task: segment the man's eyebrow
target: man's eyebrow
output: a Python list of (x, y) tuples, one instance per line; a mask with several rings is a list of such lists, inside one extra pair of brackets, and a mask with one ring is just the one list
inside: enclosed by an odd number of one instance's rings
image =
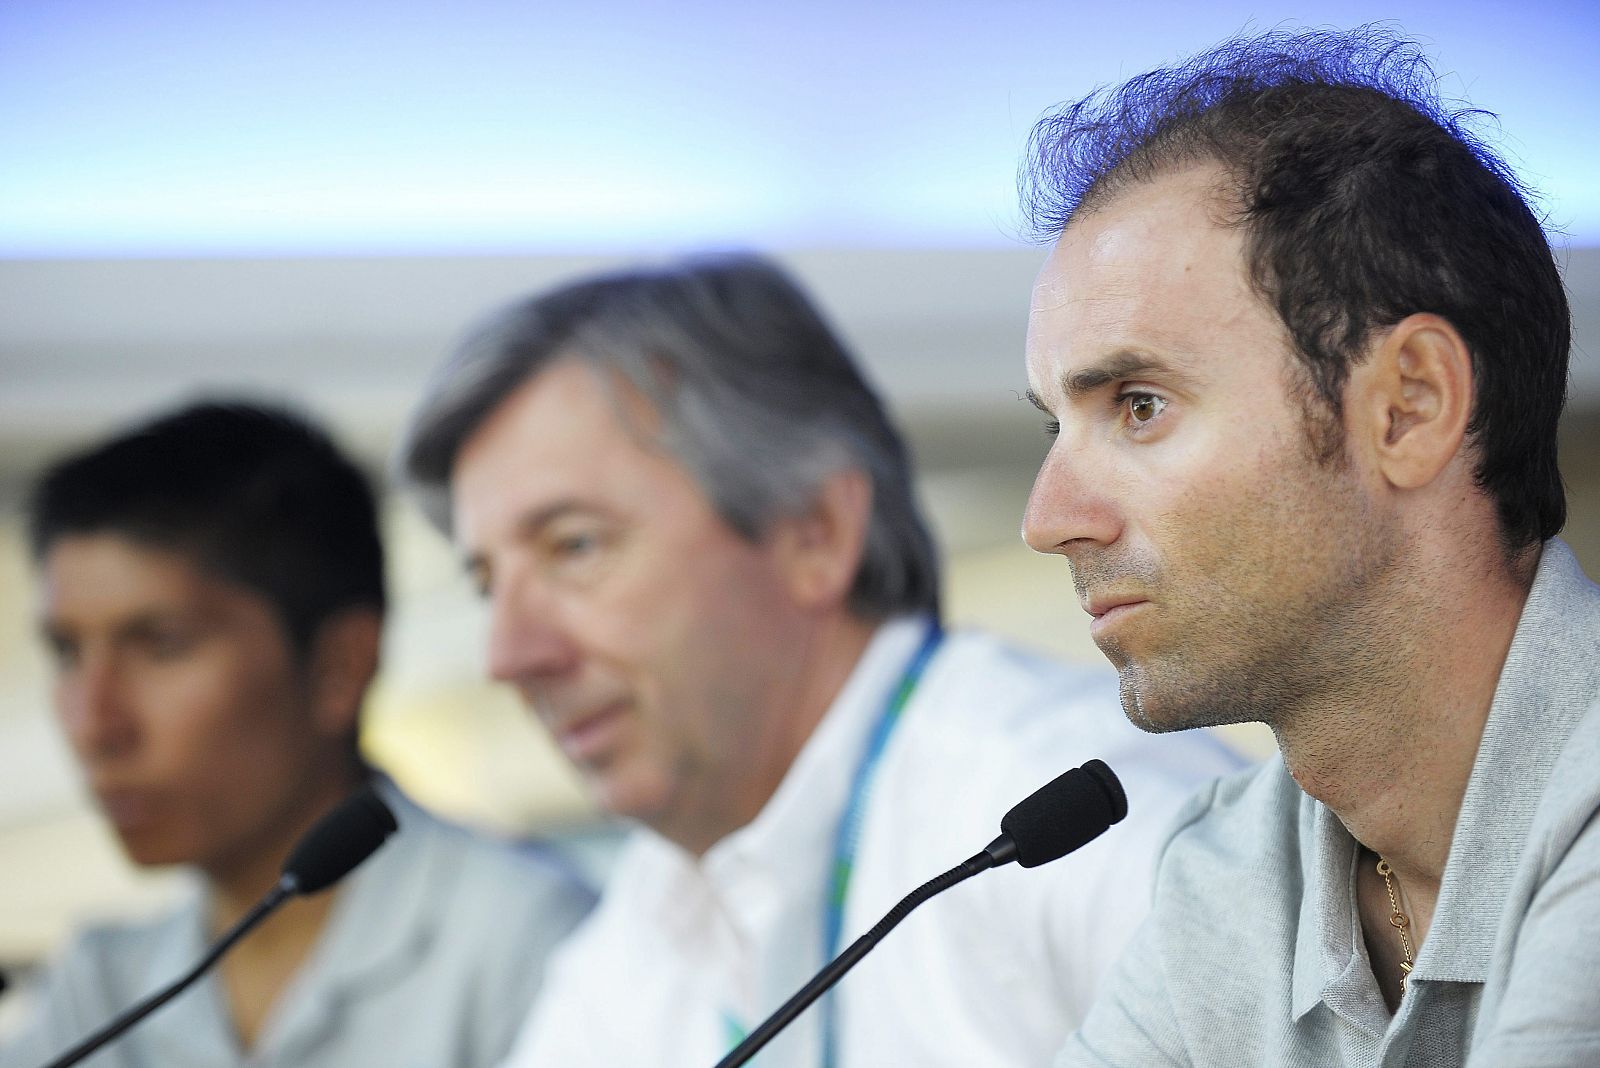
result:
[(1034, 390), (1028, 387), (1024, 394), (1025, 399), (1041, 412), (1048, 415), (1052, 414)]
[[(118, 640), (126, 640), (131, 637), (136, 638), (161, 631), (173, 624), (199, 621), (204, 622), (205, 617), (199, 614), (166, 607), (153, 607), (117, 621), (112, 630), (113, 637)], [(77, 636), (71, 623), (52, 616), (45, 616), (35, 620), (40, 639), (51, 645), (71, 640)]]
[(1101, 365), (1078, 369), (1063, 376), (1062, 387), (1067, 398), (1075, 399), (1120, 379), (1143, 376), (1151, 373), (1172, 374), (1174, 369), (1168, 364), (1147, 354), (1134, 352), (1117, 353)]

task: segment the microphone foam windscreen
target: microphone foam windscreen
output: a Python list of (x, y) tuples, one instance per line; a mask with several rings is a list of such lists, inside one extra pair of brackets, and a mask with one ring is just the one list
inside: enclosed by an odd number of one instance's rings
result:
[(1082, 767), (1069, 770), (1039, 789), (1012, 808), (1001, 821), (1001, 830), (1013, 840), (1017, 848), (1017, 861), (1023, 867), (1035, 867), (1054, 860), (1082, 846), (1125, 817), (1127, 810), (1126, 797), (1114, 773), (1101, 760), (1091, 760)]
[(370, 784), (356, 792), (324, 816), (300, 839), (283, 867), (284, 874), (294, 876), (297, 881), (297, 892), (303, 894), (315, 893), (337, 882), (373, 853), (398, 827), (392, 812)]

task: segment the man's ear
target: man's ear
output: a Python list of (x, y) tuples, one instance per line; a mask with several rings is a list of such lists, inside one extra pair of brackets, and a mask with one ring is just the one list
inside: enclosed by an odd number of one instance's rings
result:
[(308, 661), (308, 688), (316, 727), (331, 736), (342, 736), (355, 731), (364, 697), (378, 667), (383, 621), (380, 611), (367, 607), (352, 607), (339, 612), (324, 622), (314, 638)]
[(1408, 317), (1389, 330), (1379, 342), (1369, 361), (1352, 375), (1351, 415), (1360, 421), (1356, 427), (1386, 480), (1399, 489), (1417, 489), (1432, 483), (1461, 451), (1475, 396), (1470, 350), (1451, 322), (1434, 314), (1419, 313)]
[(830, 607), (846, 603), (862, 559), (872, 510), (873, 491), (869, 477), (857, 468), (836, 471), (825, 478), (807, 513), (782, 519), (774, 529), (775, 543), (791, 593), (797, 603), (806, 607)]

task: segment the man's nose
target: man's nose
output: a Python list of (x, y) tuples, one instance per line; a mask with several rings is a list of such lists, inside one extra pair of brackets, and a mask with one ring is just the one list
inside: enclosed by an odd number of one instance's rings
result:
[(1121, 533), (1120, 513), (1109, 491), (1105, 474), (1096, 472), (1087, 450), (1072, 448), (1065, 439), (1058, 438), (1041, 464), (1027, 502), (1022, 531), (1023, 540), (1037, 552), (1070, 555), (1077, 549), (1113, 543)]
[(138, 717), (129, 701), (124, 673), (111, 655), (97, 654), (84, 657), (58, 679), (58, 710), (65, 732), (76, 751), (83, 756), (105, 758), (124, 754), (136, 746), (139, 735)]
[(552, 597), (541, 594), (529, 584), (494, 592), (491, 598), (490, 629), (488, 644), (488, 671), (495, 680), (521, 685), (557, 677), (573, 669), (578, 661), (578, 646), (564, 620), (564, 612)]

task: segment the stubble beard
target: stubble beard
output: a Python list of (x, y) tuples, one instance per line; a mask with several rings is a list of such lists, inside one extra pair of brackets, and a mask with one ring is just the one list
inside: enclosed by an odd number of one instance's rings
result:
[[(1329, 704), (1347, 703), (1362, 690), (1356, 679), (1388, 658), (1381, 639), (1397, 634), (1395, 586), (1402, 556), (1398, 530), (1371, 512), (1343, 462), (1318, 459), (1296, 473), (1306, 478), (1297, 500), (1245, 504), (1235, 515), (1261, 517), (1241, 538), (1216, 537), (1207, 554), (1187, 557), (1177, 589), (1164, 582), (1169, 569), (1148, 559), (1111, 564), (1099, 559), (1073, 571), (1079, 588), (1103, 574), (1134, 575), (1167, 625), (1150, 651), (1132, 649), (1115, 635), (1097, 636), (1096, 643), (1118, 672), (1122, 705), (1131, 722), (1151, 734), (1247, 722), (1262, 722), (1277, 731)], [(1322, 572), (1307, 582), (1285, 581), (1281, 597), (1275, 581), (1302, 578), (1293, 553)]]

